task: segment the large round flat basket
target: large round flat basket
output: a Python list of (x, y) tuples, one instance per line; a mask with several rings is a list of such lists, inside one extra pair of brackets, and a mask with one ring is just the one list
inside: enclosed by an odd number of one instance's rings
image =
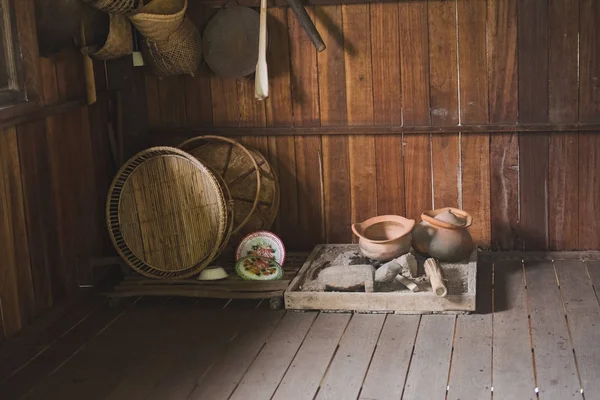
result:
[(277, 176), (266, 158), (258, 150), (244, 146), (234, 140), (218, 136), (199, 136), (181, 143), (178, 147), (194, 156), (222, 177), (229, 190), (234, 208), (234, 223), (232, 235), (242, 235), (259, 230), (268, 230), (273, 223), (279, 208), (280, 196), (280, 190)]
[(183, 279), (199, 273), (215, 258), (230, 230), (227, 225), (231, 219), (223, 190), (218, 180), (205, 165), (190, 155), (178, 149), (167, 147), (156, 147), (138, 153), (121, 168), (111, 186), (107, 203), (107, 218), (110, 236), (117, 250), (130, 267), (145, 276), (163, 279)]

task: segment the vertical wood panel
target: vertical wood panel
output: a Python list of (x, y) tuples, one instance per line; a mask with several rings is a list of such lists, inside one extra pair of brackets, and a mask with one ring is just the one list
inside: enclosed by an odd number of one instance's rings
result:
[[(457, 10), (458, 16), (458, 44), (460, 80), (460, 102), (461, 124), (486, 123), (489, 119), (489, 109), (487, 71), (486, 2), (473, 2), (459, 1)], [(490, 202), (489, 198), (490, 190), (489, 163), (489, 134), (463, 134), (461, 138), (462, 200), (462, 208), (472, 214), (474, 221), (470, 231), (476, 243), (484, 247), (489, 247), (491, 234), (490, 221)]]
[(597, 227), (597, 222), (600, 211), (600, 175), (600, 132), (579, 133), (579, 244), (579, 249), (598, 249), (600, 242), (600, 232)]
[[(321, 126), (332, 126), (345, 125), (347, 121), (346, 92), (346, 79), (344, 61), (344, 40), (342, 28), (342, 6), (320, 6), (315, 9), (316, 25), (327, 46), (326, 51), (318, 53), (319, 91), (321, 122)], [(350, 166), (348, 142), (348, 136), (322, 136), (325, 208), (325, 239), (327, 243), (346, 243), (351, 241), (352, 235), (349, 226), (351, 222)]]
[(598, 27), (600, 24), (600, 4), (594, 0), (580, 0), (580, 79), (580, 91), (579, 95), (580, 103), (579, 117), (582, 122), (600, 121), (600, 39), (598, 36)]
[(13, 334), (32, 318), (35, 311), (35, 305), (33, 285), (31, 275), (28, 243), (23, 205), (22, 192), (16, 133), (15, 127), (0, 131), (0, 195), (0, 231), (2, 239), (0, 243), (0, 252), (3, 260), (0, 266), (0, 300), (4, 330), (6, 336)]
[[(287, 16), (287, 8), (270, 8), (268, 16), (268, 27), (270, 34), (270, 41), (271, 51), (267, 53), (270, 75), (269, 79), (270, 87), (270, 95), (266, 101), (266, 120), (268, 126), (293, 126), (292, 101), (290, 83), (290, 55)], [(280, 206), (274, 229), (286, 243), (291, 243), (295, 234), (293, 229), (298, 223), (298, 202), (296, 179), (295, 146), (294, 138), (290, 136), (282, 137), (269, 137), (269, 154), (271, 163), (278, 175), (280, 187)]]
[[(431, 89), (431, 117), (433, 125), (449, 125), (458, 124), (459, 119), (458, 98), (457, 33), (457, 22), (456, 18), (457, 2), (453, 1), (440, 2), (436, 1), (428, 1), (429, 48), (429, 54)], [(454, 133), (441, 135), (432, 135), (431, 142), (433, 177), (434, 208), (449, 207), (459, 207), (460, 200), (458, 176), (460, 163), (459, 158), (459, 134)]]
[(78, 50), (73, 47), (68, 47), (63, 50), (54, 57), (56, 70), (56, 74), (59, 98), (62, 101), (78, 99), (84, 96), (85, 92), (85, 88), (83, 80), (82, 60)]
[[(200, 65), (194, 77), (187, 75), (184, 76), (186, 110), (187, 123), (190, 125), (200, 125), (204, 124), (211, 125), (213, 120), (212, 109), (212, 100), (210, 80), (210, 71), (207, 65), (203, 61)], [(193, 3), (188, 7), (187, 16), (202, 32), (209, 19), (216, 13), (217, 9), (202, 7), (197, 3)]]
[(48, 156), (44, 121), (38, 121), (19, 126), (17, 132), (25, 210), (29, 243), (30, 258), (34, 293), (37, 311), (44, 311), (53, 305), (54, 290), (53, 271), (58, 268), (56, 251), (57, 245), (55, 226), (54, 208), (49, 170), (50, 166)]
[[(398, 125), (402, 123), (401, 96), (401, 83), (399, 21), (398, 3), (370, 4), (370, 16), (373, 80), (373, 124), (392, 125)], [(404, 190), (404, 177), (402, 135), (375, 137), (376, 180), (377, 202), (377, 213), (381, 215), (386, 214), (405, 215)]]
[(148, 120), (148, 124), (149, 128), (158, 128), (161, 124), (161, 118), (159, 96), (158, 84), (158, 80), (156, 77), (146, 74), (145, 77), (146, 97), (146, 101)]
[(43, 100), (45, 105), (49, 105), (57, 103), (59, 99), (57, 78), (55, 64), (53, 58), (40, 58), (39, 65), (40, 63), (40, 70), (42, 78), (42, 86)]
[(490, 246), (491, 238), (490, 215), (490, 185), (489, 134), (463, 134), (461, 142), (462, 186), (463, 192), (462, 207), (473, 215), (473, 224), (469, 230), (475, 242), (479, 245), (486, 248)]
[[(428, 14), (426, 2), (399, 2), (400, 26), (401, 65), (403, 106), (402, 112), (404, 125), (429, 125), (431, 121), (430, 116), (430, 102), (428, 29), (427, 22)], [(405, 193), (410, 193), (406, 198), (406, 216), (410, 218), (419, 219), (422, 212), (432, 207), (431, 176), (431, 152), (429, 135), (408, 134), (404, 136), (404, 157)]]
[(461, 124), (469, 124), (485, 123), (489, 121), (487, 68), (486, 5), (485, 1), (458, 1), (458, 45), (460, 80), (460, 102)]
[(185, 84), (183, 76), (169, 76), (167, 77), (161, 77), (158, 81), (158, 88), (159, 94), (162, 126), (181, 126), (186, 124), (186, 109)]
[(549, 248), (548, 227), (548, 206), (547, 195), (548, 187), (549, 151), (548, 134), (542, 133), (521, 134), (519, 140), (520, 188), (520, 237), (522, 241), (522, 245), (525, 250), (544, 250)]
[[(295, 140), (298, 195), (298, 229), (296, 234), (301, 248), (310, 248), (317, 244), (322, 242), (323, 222), (321, 206), (322, 202), (320, 172), (321, 138), (316, 136), (297, 136)], [(288, 20), (290, 39), (291, 67), (292, 76), (294, 124), (298, 126), (315, 126), (320, 124), (317, 60), (316, 50), (297, 20), (292, 10), (288, 8)], [(308, 9), (309, 16), (314, 20), (314, 13), (312, 9)]]
[[(345, 67), (347, 98), (347, 116), (349, 125), (364, 125), (373, 123), (373, 86), (372, 57), (371, 59), (369, 5), (342, 5), (345, 45)], [(373, 136), (360, 136), (350, 136), (349, 143), (352, 222), (360, 222), (377, 214), (377, 187), (375, 153), (375, 140)]]
[[(489, 115), (491, 123), (517, 123), (518, 110), (517, 32), (517, 0), (488, 0), (488, 59)], [(492, 245), (493, 249), (514, 249), (518, 240), (519, 200), (519, 173), (518, 134), (514, 133), (490, 134), (490, 210)]]
[[(573, 122), (578, 120), (578, 103), (579, 99), (578, 80), (579, 0), (549, 0), (549, 116), (550, 122), (560, 123), (565, 122)], [(549, 245), (551, 250), (561, 250), (576, 249), (578, 245), (578, 133), (551, 133), (549, 137), (549, 185), (548, 189)]]
[(549, 176), (548, 201), (549, 221), (548, 225), (549, 233), (549, 246), (551, 250), (570, 250), (577, 249), (579, 244), (579, 183), (578, 174), (579, 164), (578, 133), (550, 133), (549, 138)]
[[(548, 46), (548, 0), (541, 1), (527, 0), (519, 3), (518, 31), (519, 37), (519, 121), (523, 123), (547, 122), (549, 117)], [(521, 189), (520, 226), (523, 247), (528, 250), (542, 250), (548, 248), (548, 138), (547, 134), (523, 134), (520, 138), (520, 185)]]
[(549, 120), (556, 123), (567, 122), (574, 122), (578, 120), (578, 103), (579, 99), (578, 86), (578, 68), (579, 0), (549, 0), (549, 7)]
[(516, 249), (519, 238), (518, 224), (519, 216), (519, 149), (518, 134), (492, 134), (490, 144), (490, 204), (491, 236), (492, 248), (498, 250), (507, 250)]
[(219, 77), (214, 74), (210, 74), (211, 90), (211, 96), (213, 104), (213, 121), (215, 126), (238, 126), (239, 120), (239, 111), (237, 89), (236, 80), (231, 78)]

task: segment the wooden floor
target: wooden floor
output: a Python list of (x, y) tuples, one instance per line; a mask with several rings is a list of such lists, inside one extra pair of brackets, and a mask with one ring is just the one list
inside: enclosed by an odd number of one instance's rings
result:
[(600, 262), (504, 260), (480, 264), (478, 295), (479, 313), (474, 315), (410, 315), (303, 313), (267, 310), (268, 304), (257, 301), (199, 301), (177, 298), (137, 298), (117, 308), (111, 308), (93, 298), (72, 305), (60, 315), (41, 322), (41, 326), (0, 344), (0, 399), (210, 399), (286, 400), (303, 399), (452, 399), (560, 399), (600, 399), (600, 310), (597, 293), (600, 288)]

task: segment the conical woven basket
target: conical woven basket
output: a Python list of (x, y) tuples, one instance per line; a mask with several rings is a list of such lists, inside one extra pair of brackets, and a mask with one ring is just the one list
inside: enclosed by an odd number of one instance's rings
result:
[(133, 51), (133, 38), (131, 25), (129, 21), (125, 16), (118, 14), (110, 14), (110, 24), (108, 36), (104, 44), (101, 48), (97, 49), (97, 47), (89, 46), (82, 49), (82, 53), (89, 55), (95, 59), (104, 60), (110, 60), (119, 58), (132, 53)]
[(148, 62), (157, 76), (164, 76), (188, 74), (192, 76), (194, 75), (202, 59), (201, 42), (200, 34), (197, 28), (190, 20), (186, 18), (183, 24), (166, 40), (162, 41), (144, 40), (142, 50)]
[(136, 28), (146, 39), (154, 41), (162, 41), (166, 40), (177, 31), (183, 22), (187, 6), (187, 0), (153, 0), (141, 8), (138, 13), (130, 16), (129, 18)]
[(130, 267), (145, 276), (161, 279), (183, 279), (199, 273), (218, 255), (231, 228), (227, 200), (219, 181), (208, 168), (192, 156), (178, 149), (167, 147), (155, 147), (138, 153), (120, 169), (110, 188), (106, 212), (110, 236), (117, 251)]
[(97, 9), (111, 14), (121, 14), (126, 15), (136, 13), (142, 5), (142, 0), (83, 0), (92, 6)]

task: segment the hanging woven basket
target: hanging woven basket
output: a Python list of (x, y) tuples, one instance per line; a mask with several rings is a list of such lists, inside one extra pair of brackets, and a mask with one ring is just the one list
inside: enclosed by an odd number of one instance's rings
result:
[(213, 173), (194, 157), (178, 149), (167, 147), (155, 147), (138, 153), (122, 167), (113, 181), (108, 196), (106, 213), (110, 236), (117, 251), (130, 267), (145, 276), (161, 279), (183, 279), (197, 274), (203, 269), (220, 253), (228, 239), (232, 217), (223, 188)]
[(130, 16), (129, 18), (136, 28), (146, 39), (154, 41), (165, 41), (178, 30), (184, 21), (184, 18), (187, 7), (187, 0), (153, 0), (141, 8), (138, 13)]
[(142, 5), (142, 0), (83, 0), (89, 4), (93, 7), (101, 11), (112, 14), (118, 14), (127, 15), (136, 13)]
[(194, 24), (190, 20), (186, 18), (179, 28), (166, 40), (156, 41), (147, 39), (143, 43), (142, 50), (148, 62), (157, 76), (166, 76), (188, 74), (193, 77), (202, 59), (201, 40), (200, 33)]
[(131, 25), (129, 21), (125, 16), (118, 14), (110, 14), (110, 19), (109, 32), (105, 43), (99, 48), (96, 46), (87, 46), (82, 49), (82, 53), (85, 55), (89, 55), (95, 59), (104, 60), (110, 60), (119, 58), (133, 53), (133, 38)]

